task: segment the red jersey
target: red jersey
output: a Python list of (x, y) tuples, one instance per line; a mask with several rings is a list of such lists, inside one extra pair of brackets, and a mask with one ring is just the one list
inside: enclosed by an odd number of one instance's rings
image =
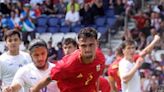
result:
[(142, 16), (134, 16), (133, 18), (135, 19), (137, 23), (137, 27), (139, 30), (143, 29), (146, 22), (146, 18)]
[(112, 79), (116, 81), (118, 91), (119, 90), (121, 90), (121, 81), (119, 76), (118, 69), (119, 63), (122, 58), (119, 58), (117, 59), (109, 66), (108, 71), (108, 76), (112, 78)]
[(52, 80), (57, 80), (58, 82), (58, 87), (60, 88), (61, 92), (96, 92), (97, 88), (97, 81), (100, 75), (102, 75), (103, 71), (105, 67), (104, 62), (105, 64), (105, 58), (103, 54), (100, 50), (96, 50), (96, 56), (92, 63), (88, 64), (83, 64), (80, 58), (80, 52), (81, 51), (77, 50), (76, 51), (70, 54), (71, 55), (66, 55), (61, 61), (57, 61), (60, 63), (57, 63), (55, 67), (51, 70), (51, 72), (50, 76)]
[(99, 90), (102, 92), (110, 92), (110, 85), (107, 79), (106, 79), (102, 77), (100, 77), (99, 80), (100, 85), (99, 83), (100, 87)]

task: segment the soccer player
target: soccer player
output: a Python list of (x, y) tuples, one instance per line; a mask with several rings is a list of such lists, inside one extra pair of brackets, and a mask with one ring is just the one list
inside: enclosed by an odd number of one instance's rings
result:
[(76, 49), (77, 51), (78, 46), (77, 42), (73, 39), (71, 38), (67, 38), (63, 40), (62, 45), (63, 51), (65, 55), (67, 55), (75, 51)]
[(122, 92), (141, 92), (140, 76), (138, 70), (141, 65), (142, 65), (143, 61), (143, 57), (151, 51), (156, 43), (159, 41), (160, 37), (157, 35), (155, 35), (153, 40), (144, 50), (139, 53), (139, 57), (136, 61), (136, 62), (133, 61), (133, 57), (135, 53), (135, 44), (133, 40), (128, 40), (123, 43), (122, 47), (124, 56), (122, 60), (119, 63), (119, 72), (121, 80)]
[(21, 37), (19, 32), (15, 30), (10, 30), (6, 31), (4, 35), (4, 39), (6, 43), (7, 48), (8, 50), (1, 55), (0, 58), (0, 80), (2, 81), (2, 85), (1, 87), (3, 86), (4, 87), (8, 85), (10, 85), (17, 70), (21, 67), (31, 62), (32, 62), (30, 55), (27, 53), (22, 51), (21, 52), (19, 48), (21, 43)]
[(105, 64), (105, 58), (103, 54), (98, 48), (98, 44), (97, 33), (95, 29), (88, 27), (81, 29), (78, 35), (78, 41), (79, 49), (70, 54), (65, 56), (62, 60), (57, 63), (56, 67), (54, 67), (51, 71), (51, 72), (50, 76), (46, 77), (43, 79), (36, 85), (32, 88), (31, 87), (31, 92), (38, 92), (40, 91), (38, 90), (43, 88), (53, 80), (57, 80), (58, 84), (59, 87), (61, 92), (98, 92), (98, 84), (97, 86), (99, 76), (102, 75), (104, 67), (105, 67), (104, 62)]
[(120, 47), (116, 49), (115, 53), (116, 57), (112, 64), (109, 66), (108, 71), (108, 76), (111, 89), (111, 92), (120, 92), (121, 90), (121, 81), (119, 75), (118, 69), (120, 60), (123, 58), (123, 54), (121, 46)]
[[(31, 87), (36, 84), (39, 80), (49, 75), (51, 68), (55, 66), (55, 65), (49, 62), (47, 62), (48, 53), (48, 49), (46, 44), (43, 40), (39, 39), (35, 39), (34, 41), (33, 39), (29, 45), (29, 51), (33, 61), (34, 62), (24, 66), (17, 71), (15, 75), (11, 85), (4, 89), (4, 92), (17, 92), (22, 88), (20, 87), (24, 87), (24, 92), (29, 92), (30, 87)], [(56, 81), (52, 81), (50, 84), (45, 87), (41, 89), (41, 92), (60, 92), (57, 86), (57, 85)]]

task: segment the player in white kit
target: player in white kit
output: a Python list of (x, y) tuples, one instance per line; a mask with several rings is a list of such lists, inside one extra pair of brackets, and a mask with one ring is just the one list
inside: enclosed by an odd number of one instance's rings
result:
[(20, 51), (19, 47), (21, 43), (21, 37), (19, 32), (14, 30), (7, 30), (9, 31), (5, 32), (4, 39), (6, 43), (7, 48), (8, 50), (1, 55), (0, 58), (0, 80), (2, 81), (2, 85), (0, 85), (0, 88), (2, 88), (8, 85), (10, 85), (17, 70), (21, 67), (31, 62), (32, 62), (30, 55), (28, 53), (21, 51)]

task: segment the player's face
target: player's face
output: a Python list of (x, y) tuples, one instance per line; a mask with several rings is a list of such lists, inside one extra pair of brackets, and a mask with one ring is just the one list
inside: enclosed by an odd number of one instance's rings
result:
[(80, 37), (79, 41), (78, 45), (79, 43), (79, 48), (81, 52), (82, 57), (86, 59), (93, 59), (95, 55), (97, 46), (98, 46), (97, 41), (95, 38), (87, 38), (85, 39), (81, 38)]
[(67, 45), (65, 43), (63, 46), (63, 50), (65, 55), (67, 55), (73, 52), (78, 48), (76, 47), (72, 44), (71, 43)]
[(12, 36), (7, 38), (6, 41), (6, 45), (8, 49), (8, 50), (13, 52), (14, 51), (18, 51), (19, 50), (19, 46), (21, 42), (21, 41), (17, 34), (13, 35)]
[(135, 49), (136, 51), (135, 45), (127, 45), (123, 51), (124, 55), (133, 56), (135, 53)]
[(45, 68), (47, 65), (47, 60), (48, 52), (46, 48), (44, 47), (36, 47), (38, 48), (34, 48), (31, 54), (33, 61), (35, 65), (38, 69), (45, 69)]

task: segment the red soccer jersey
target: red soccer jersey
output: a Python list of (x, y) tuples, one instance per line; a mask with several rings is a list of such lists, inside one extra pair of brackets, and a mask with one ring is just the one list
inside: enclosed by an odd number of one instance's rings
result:
[(99, 80), (100, 85), (99, 83), (100, 87), (99, 90), (102, 92), (110, 92), (110, 85), (107, 79), (106, 79), (102, 77), (100, 77)]
[(121, 82), (118, 71), (119, 61), (123, 58), (119, 58), (117, 59), (112, 63), (108, 69), (108, 76), (112, 77), (116, 82), (117, 86), (117, 89), (120, 90), (121, 90)]
[(58, 81), (58, 85), (61, 91), (62, 92), (96, 92), (97, 86), (96, 86), (98, 78), (103, 72), (105, 65), (104, 66), (105, 59), (103, 53), (99, 50), (96, 51), (96, 56), (93, 62), (89, 64), (83, 64), (80, 58), (80, 52), (81, 51), (77, 50), (71, 54), (66, 56), (60, 61), (59, 60), (57, 64), (51, 71), (51, 75), (50, 75), (52, 80), (56, 80)]

